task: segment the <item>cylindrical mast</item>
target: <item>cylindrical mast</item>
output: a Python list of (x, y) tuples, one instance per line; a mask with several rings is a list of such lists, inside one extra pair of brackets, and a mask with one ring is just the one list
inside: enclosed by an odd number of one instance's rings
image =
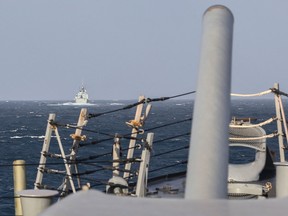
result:
[(201, 54), (197, 87), (197, 91), (194, 108), (193, 122), (190, 145), (185, 195), (185, 199), (210, 199), (227, 198), (228, 157), (229, 151), (228, 143), (229, 133), (230, 107), (231, 75), (232, 44), (233, 32), (233, 16), (229, 9), (220, 5), (209, 7), (203, 17), (203, 29)]

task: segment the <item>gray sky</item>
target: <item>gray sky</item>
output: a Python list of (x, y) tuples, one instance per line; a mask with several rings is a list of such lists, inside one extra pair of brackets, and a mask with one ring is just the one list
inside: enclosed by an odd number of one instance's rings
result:
[(288, 91), (286, 70), (288, 62), (288, 0), (217, 1), (213, 0), (77, 0), (51, 0), (47, 1), (31, 0), (20, 1), (12, 0), (0, 0), (0, 69), (1, 73), (0, 100), (72, 100), (83, 81), (91, 99), (137, 99), (140, 94), (151, 97), (171, 96), (195, 90), (199, 60), (201, 36), (202, 15), (207, 8), (215, 4), (222, 4), (228, 7), (234, 15), (234, 29), (232, 79), (232, 92), (237, 93), (255, 93), (272, 87), (275, 82), (279, 82), (283, 91)]

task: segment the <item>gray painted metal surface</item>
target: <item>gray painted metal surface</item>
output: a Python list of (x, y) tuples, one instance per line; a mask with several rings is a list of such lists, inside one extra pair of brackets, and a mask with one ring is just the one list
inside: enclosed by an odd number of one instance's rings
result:
[(90, 190), (76, 193), (71, 195), (47, 209), (40, 215), (43, 216), (53, 216), (57, 215), (66, 216), (93, 215), (109, 216), (113, 215), (122, 216), (147, 216), (176, 216), (174, 215), (189, 216), (193, 215), (210, 216), (220, 215), (223, 216), (254, 216), (258, 215), (265, 216), (269, 216), (278, 214), (282, 214), (288, 211), (288, 205), (287, 207), (288, 198), (282, 199), (254, 200), (229, 200), (219, 199), (197, 200), (153, 198), (137, 198), (108, 195), (102, 193), (94, 190)]
[(216, 5), (208, 8), (203, 17), (203, 27), (202, 44), (196, 97), (194, 107), (192, 133), (189, 151), (189, 155), (185, 195), (186, 199), (214, 199), (227, 197), (227, 190), (228, 156), (229, 152), (228, 143), (229, 132), (230, 108), (231, 70), (232, 48), (233, 24), (234, 21), (233, 16), (229, 9), (223, 6)]

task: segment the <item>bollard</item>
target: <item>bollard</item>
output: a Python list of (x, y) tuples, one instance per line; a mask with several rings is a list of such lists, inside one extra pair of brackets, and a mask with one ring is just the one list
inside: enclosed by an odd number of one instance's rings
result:
[(288, 162), (275, 162), (274, 164), (276, 167), (276, 196), (277, 198), (288, 197), (288, 180), (287, 182), (288, 176)]
[(38, 215), (51, 205), (53, 200), (52, 200), (57, 194), (58, 196), (58, 191), (50, 190), (37, 190), (32, 189), (28, 190), (24, 190), (17, 193), (20, 195), (20, 196), (23, 214), (23, 216), (36, 216)]
[(185, 199), (214, 199), (227, 198), (227, 186), (229, 147), (228, 143), (229, 133), (230, 109), (231, 77), (232, 43), (234, 18), (229, 9), (220, 5), (216, 5), (207, 9), (203, 17), (203, 23), (202, 42), (196, 96), (193, 114), (193, 121), (189, 151), (189, 155), (185, 193)]
[(15, 207), (15, 215), (22, 215), (22, 211), (21, 202), (18, 194), (17, 194), (18, 192), (26, 189), (26, 176), (25, 165), (25, 161), (23, 160), (15, 160), (13, 163), (13, 169), (14, 187), (14, 193), (15, 199), (14, 197)]

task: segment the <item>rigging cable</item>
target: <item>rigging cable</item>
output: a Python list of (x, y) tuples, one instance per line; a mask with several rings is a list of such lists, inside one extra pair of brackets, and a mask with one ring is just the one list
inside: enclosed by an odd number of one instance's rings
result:
[(192, 134), (189, 132), (187, 133), (178, 135), (171, 137), (169, 137), (167, 138), (154, 141), (153, 143), (161, 142), (172, 139), (177, 138), (182, 136), (186, 136)]
[(193, 118), (190, 118), (182, 120), (179, 121), (166, 124), (150, 128), (145, 130), (145, 131), (149, 131), (161, 128), (168, 126), (174, 125), (180, 123), (188, 121), (191, 121), (192, 119)]
[(281, 95), (288, 97), (288, 94), (279, 90), (279, 89), (274, 88), (270, 88), (271, 91), (276, 94)]
[(121, 108), (104, 112), (100, 113), (94, 113), (96, 114), (90, 113), (88, 116), (89, 119), (96, 117), (100, 117), (99, 116), (108, 114), (120, 111), (125, 110), (132, 108), (141, 104), (152, 102), (160, 101), (164, 101), (166, 100), (175, 98), (180, 97), (191, 94), (195, 93), (197, 91), (193, 91), (189, 92), (173, 96), (168, 97), (152, 98), (154, 99), (149, 98), (141, 100), (140, 101), (136, 103), (130, 104)]
[(173, 152), (185, 149), (188, 149), (189, 147), (189, 145), (186, 145), (186, 146), (179, 148), (175, 149), (160, 153), (152, 155), (152, 157), (155, 157), (163, 155), (170, 153), (174, 153)]
[(179, 165), (183, 164), (187, 164), (188, 161), (186, 160), (182, 161), (180, 161), (174, 164), (169, 165), (162, 167), (151, 170), (149, 170), (149, 173), (157, 171), (168, 168)]

